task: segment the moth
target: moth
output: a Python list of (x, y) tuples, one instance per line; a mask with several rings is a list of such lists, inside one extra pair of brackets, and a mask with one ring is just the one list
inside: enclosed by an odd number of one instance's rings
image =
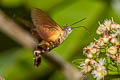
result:
[(74, 28), (70, 26), (67, 26), (59, 27), (59, 25), (58, 25), (46, 14), (41, 10), (37, 8), (33, 8), (31, 13), (32, 21), (35, 27), (32, 29), (32, 33), (34, 37), (38, 40), (38, 44), (34, 50), (34, 66), (37, 67), (40, 65), (41, 61), (42, 54), (43, 54), (50, 51), (54, 48), (58, 47), (60, 44), (64, 42), (64, 41), (72, 31)]

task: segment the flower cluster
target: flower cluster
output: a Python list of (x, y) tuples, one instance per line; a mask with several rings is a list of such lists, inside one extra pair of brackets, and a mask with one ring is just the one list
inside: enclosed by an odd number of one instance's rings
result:
[(97, 61), (93, 59), (87, 59), (89, 58), (85, 59), (85, 62), (82, 62), (80, 65), (81, 69), (82, 67), (82, 72), (87, 73), (88, 72), (92, 72), (90, 73), (94, 75), (94, 78), (98, 78), (96, 79), (99, 80), (103, 78), (107, 73), (106, 69), (104, 65), (105, 65), (105, 59), (101, 59), (98, 61)]
[(112, 60), (115, 64), (119, 64), (120, 62), (120, 25), (110, 20), (105, 20), (105, 21), (102, 25), (101, 23), (97, 30), (97, 34), (98, 34), (101, 36), (97, 39), (99, 40), (96, 40), (93, 42), (88, 46), (84, 48), (83, 52), (86, 57), (85, 61), (83, 62), (81, 62), (80, 67), (82, 68), (82, 72), (87, 73), (89, 72), (90, 73), (94, 76), (95, 79), (96, 77), (96, 80), (100, 80), (100, 79), (104, 78), (105, 74), (106, 76), (108, 71), (107, 69), (108, 69), (106, 65), (109, 64), (106, 61), (108, 58)]

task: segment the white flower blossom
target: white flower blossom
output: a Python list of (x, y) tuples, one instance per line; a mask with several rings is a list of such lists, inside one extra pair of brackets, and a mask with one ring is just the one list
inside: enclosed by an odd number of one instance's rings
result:
[(104, 59), (100, 59), (99, 62), (100, 65), (104, 65), (105, 63), (105, 57)]
[(110, 46), (112, 47), (108, 48), (108, 53), (112, 54), (116, 54), (117, 52), (117, 50), (115, 46)]
[(90, 73), (94, 75), (94, 79), (95, 78), (98, 80), (102, 79), (107, 73), (105, 66), (104, 67), (105, 61), (105, 57), (104, 59), (100, 59), (98, 63), (94, 65), (94, 70)]
[(115, 37), (114, 37), (109, 41), (112, 43), (117, 43), (118, 41), (119, 40)]
[(97, 34), (101, 34), (104, 33), (104, 32), (106, 29), (104, 25), (102, 24), (101, 23), (97, 30)]
[(104, 24), (108, 29), (112, 23), (112, 21), (110, 20), (106, 20), (105, 19)]
[(87, 58), (92, 58), (94, 56), (90, 53), (86, 54)]
[(120, 34), (120, 28), (116, 30), (118, 31), (116, 32), (119, 36)]
[[(107, 58), (109, 59), (110, 57), (110, 60), (114, 62), (116, 64), (120, 64), (120, 43), (118, 39), (119, 36), (120, 38), (120, 25), (114, 22), (112, 21), (114, 20), (105, 20), (105, 21), (102, 25), (101, 23), (97, 30), (97, 34), (98, 34), (101, 36), (97, 39), (99, 40), (96, 40), (86, 47), (85, 47), (83, 52), (84, 52), (86, 57), (85, 61), (80, 64), (81, 69), (82, 67), (82, 72), (88, 73), (89, 71), (94, 77), (95, 78), (97, 79), (95, 80), (100, 80), (104, 78), (104, 76), (106, 76), (108, 74), (107, 69), (108, 69), (106, 65), (107, 64), (111, 64), (106, 62), (108, 61), (104, 59), (108, 59)], [(104, 54), (104, 58), (102, 59), (100, 55), (100, 54)]]
[(81, 73), (86, 72), (84, 73), (90, 72), (92, 68), (91, 67), (91, 66), (84, 62), (81, 62), (80, 66), (81, 70), (82, 68)]

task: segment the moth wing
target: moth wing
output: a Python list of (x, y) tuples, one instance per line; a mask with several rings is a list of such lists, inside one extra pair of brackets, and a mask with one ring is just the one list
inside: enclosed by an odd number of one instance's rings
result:
[(32, 28), (31, 30), (32, 34), (34, 37), (35, 38), (39, 41), (37, 42), (41, 42), (43, 40), (38, 33), (36, 29), (37, 28)]
[(62, 29), (51, 19), (50, 19), (48, 15), (47, 15), (41, 10), (37, 8), (33, 8), (32, 11), (31, 15), (32, 17), (33, 24), (36, 26), (38, 34), (39, 34), (41, 38), (47, 41), (54, 41), (58, 38), (61, 33), (63, 33)]

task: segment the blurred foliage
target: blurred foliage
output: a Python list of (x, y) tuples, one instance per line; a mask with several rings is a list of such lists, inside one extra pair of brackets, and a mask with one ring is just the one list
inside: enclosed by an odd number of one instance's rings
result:
[[(16, 19), (17, 16), (20, 17), (30, 20), (30, 10), (32, 7), (36, 7), (41, 9), (45, 11), (53, 20), (61, 26), (63, 26), (67, 24), (69, 25), (76, 21), (77, 21), (83, 18), (87, 17), (87, 19), (80, 23), (73, 26), (73, 27), (78, 26), (84, 25), (87, 26), (92, 35), (97, 38), (98, 37), (96, 34), (96, 30), (98, 26), (98, 21), (103, 22), (103, 20), (112, 18), (113, 17), (115, 21), (119, 23), (119, 19), (118, 15), (119, 15), (115, 9), (115, 6), (113, 9), (112, 3), (117, 0), (110, 0), (0, 0), (0, 9), (4, 10), (6, 14), (7, 14), (11, 17), (17, 22)], [(64, 76), (61, 72), (55, 70), (53, 66), (49, 65), (46, 60), (43, 59), (42, 62), (41, 66), (37, 69), (34, 68), (33, 63), (33, 51), (26, 49), (21, 46), (15, 42), (11, 39), (7, 37), (8, 36), (0, 32), (0, 45), (1, 43), (0, 50), (0, 75), (4, 77), (9, 80), (56, 80), (66, 80)], [(85, 29), (81, 28), (77, 29), (76, 28), (64, 42), (63, 44), (53, 50), (64, 59), (70, 62), (70, 63), (75, 59), (80, 58), (84, 58), (83, 54), (82, 53), (82, 49), (92, 41), (93, 41), (91, 37), (88, 34)], [(116, 78), (116, 77), (112, 77), (108, 76), (107, 79), (115, 80), (119, 80), (119, 79), (113, 79)], [(30, 31), (29, 28), (23, 27), (24, 28)], [(118, 78), (119, 74), (117, 77), (117, 78)]]

